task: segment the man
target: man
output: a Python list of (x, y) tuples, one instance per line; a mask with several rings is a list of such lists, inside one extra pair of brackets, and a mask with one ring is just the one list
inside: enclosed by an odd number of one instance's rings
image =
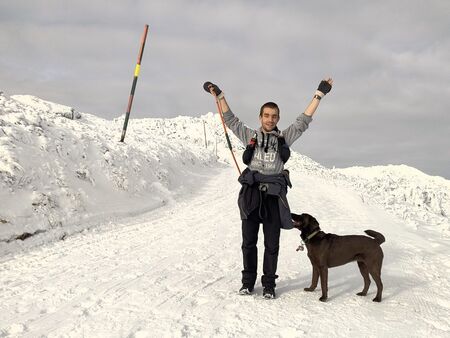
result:
[(279, 107), (274, 102), (267, 102), (261, 107), (259, 116), (261, 127), (257, 130), (249, 128), (234, 115), (228, 105), (223, 93), (218, 86), (210, 82), (204, 83), (204, 89), (209, 92), (217, 98), (222, 109), (225, 123), (233, 132), (247, 147), (243, 155), (243, 161), (248, 166), (240, 176), (239, 181), (242, 185), (238, 201), (242, 223), (242, 248), (243, 258), (242, 285), (238, 293), (244, 295), (253, 293), (257, 275), (257, 245), (259, 226), (263, 223), (264, 247), (263, 275), (261, 280), (263, 287), (263, 296), (270, 299), (275, 298), (276, 274), (279, 249), (280, 228), (292, 229), (292, 221), (286, 197), (287, 187), (291, 187), (287, 170), (284, 170), (284, 163), (288, 160), (290, 153), (289, 147), (298, 139), (307, 128), (321, 100), (331, 89), (333, 81), (329, 78), (320, 82), (319, 86), (306, 110), (286, 129), (281, 132), (277, 127), (280, 117)]

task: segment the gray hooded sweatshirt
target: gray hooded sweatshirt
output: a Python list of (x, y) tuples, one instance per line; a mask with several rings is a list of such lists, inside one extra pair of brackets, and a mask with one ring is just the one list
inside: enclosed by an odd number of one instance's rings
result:
[[(304, 114), (299, 115), (294, 122), (287, 128), (281, 132), (273, 131), (269, 133), (263, 132), (261, 128), (257, 130), (248, 127), (235, 116), (230, 109), (223, 114), (226, 125), (240, 140), (245, 146), (249, 143), (252, 137), (257, 134), (258, 145), (256, 146), (252, 160), (248, 166), (249, 169), (265, 175), (280, 174), (284, 168), (284, 164), (278, 152), (278, 142), (277, 135), (284, 136), (286, 144), (290, 147), (302, 134), (307, 128), (312, 119), (311, 117)], [(267, 153), (265, 151), (267, 145)]]

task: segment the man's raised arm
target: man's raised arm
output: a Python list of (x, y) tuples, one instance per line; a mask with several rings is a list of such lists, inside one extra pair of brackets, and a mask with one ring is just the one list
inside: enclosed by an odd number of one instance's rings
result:
[(304, 114), (308, 116), (313, 116), (316, 110), (319, 105), (321, 99), (330, 91), (332, 87), (333, 81), (330, 77), (326, 80), (322, 80), (318, 87), (312, 100), (305, 110)]
[(314, 95), (312, 100), (309, 104), (305, 110), (303, 114), (299, 115), (294, 122), (286, 129), (283, 132), (286, 142), (289, 146), (293, 144), (295, 140), (297, 140), (308, 127), (310, 122), (312, 121), (312, 117), (316, 111), (319, 105), (321, 99), (331, 90), (333, 82), (332, 78), (330, 78), (321, 81)]
[(223, 93), (218, 86), (210, 82), (205, 82), (203, 87), (206, 91), (211, 93), (217, 100), (222, 110), (225, 123), (230, 130), (239, 138), (244, 145), (246, 145), (254, 134), (255, 132), (254, 130), (248, 127), (235, 116), (230, 109), (227, 103)]

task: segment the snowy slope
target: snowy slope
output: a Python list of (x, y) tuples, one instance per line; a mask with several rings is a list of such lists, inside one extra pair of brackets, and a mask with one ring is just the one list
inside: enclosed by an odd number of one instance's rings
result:
[[(42, 241), (52, 238), (60, 238), (89, 226), (106, 217), (115, 218), (134, 214), (153, 209), (171, 201), (174, 196), (198, 181), (195, 176), (216, 167), (218, 163), (230, 163), (230, 158), (224, 142), (223, 131), (218, 117), (210, 113), (199, 118), (181, 117), (170, 119), (149, 119), (131, 120), (125, 144), (117, 142), (123, 123), (123, 117), (112, 121), (101, 119), (89, 114), (81, 114), (72, 108), (30, 96), (17, 95), (10, 98), (0, 95), (0, 198), (0, 244), (26, 234), (41, 233)], [(377, 203), (416, 226), (436, 228), (445, 232), (449, 232), (450, 198), (450, 182), (440, 177), (432, 177), (406, 166), (396, 166), (363, 168), (329, 169), (295, 152), (287, 167), (291, 170), (301, 171), (308, 175), (316, 175), (332, 179), (335, 183), (355, 187), (366, 203)], [(233, 144), (242, 151), (242, 145), (231, 135)], [(205, 130), (208, 147), (205, 150)]]
[[(197, 185), (203, 173), (219, 166), (214, 149), (212, 129), (208, 130), (210, 144), (207, 150), (204, 146), (203, 122), (214, 121), (212, 113), (198, 119), (183, 117), (167, 120), (159, 119), (131, 120), (125, 144), (118, 142), (123, 124), (123, 118), (107, 121), (88, 114), (74, 113), (80, 118), (68, 119), (63, 114), (71, 116), (72, 108), (52, 103), (30, 96), (14, 96), (10, 98), (0, 95), (0, 201), (0, 241), (11, 240), (25, 233), (41, 233), (52, 232), (44, 238), (62, 237), (106, 217), (129, 215), (160, 207), (187, 188)], [(220, 126), (215, 122), (213, 128)]]
[(346, 176), (348, 181), (360, 191), (362, 199), (371, 199), (417, 227), (429, 228), (429, 230), (439, 230), (448, 234), (450, 230), (449, 218), (450, 214), (450, 181), (438, 176), (429, 176), (414, 168), (403, 165), (388, 165), (390, 166), (360, 167), (355, 167), (336, 170)]
[[(0, 337), (127, 337), (238, 336), (251, 337), (352, 336), (445, 337), (450, 335), (449, 246), (449, 182), (441, 178), (431, 177), (407, 167), (328, 169), (302, 155), (294, 153), (288, 165), (294, 187), (288, 195), (292, 211), (313, 213), (325, 231), (340, 234), (361, 234), (369, 228), (382, 232), (388, 240), (382, 245), (385, 255), (382, 277), (385, 286), (383, 303), (372, 303), (375, 289), (372, 284), (368, 297), (355, 296), (362, 288), (362, 280), (355, 262), (329, 271), (329, 303), (319, 303), (320, 291), (305, 293), (311, 277), (311, 266), (305, 254), (294, 251), (300, 242), (297, 230), (282, 231), (278, 273), (277, 300), (263, 301), (259, 283), (254, 296), (244, 297), (235, 294), (241, 283), (240, 224), (236, 201), (239, 188), (237, 172), (230, 162), (218, 116), (211, 114), (193, 118), (131, 120), (125, 145), (117, 142), (124, 118), (108, 122), (88, 114), (75, 112), (70, 108), (28, 96), (0, 97), (0, 239), (0, 295)], [(25, 231), (31, 232), (44, 231), (24, 241), (11, 239)], [(203, 123), (206, 127), (208, 149), (204, 144)], [(263, 244), (261, 232), (259, 256), (262, 263)]]
[(415, 228), (422, 228), (443, 233), (447, 236), (450, 235), (450, 181), (438, 176), (430, 176), (414, 168), (404, 165), (396, 165), (365, 167), (353, 167), (342, 169), (329, 169), (298, 153), (294, 153), (287, 167), (291, 170), (301, 171), (306, 175), (320, 176), (337, 185), (349, 187), (358, 192), (362, 201), (368, 204), (376, 204), (380, 205), (389, 212), (405, 220), (408, 225)]

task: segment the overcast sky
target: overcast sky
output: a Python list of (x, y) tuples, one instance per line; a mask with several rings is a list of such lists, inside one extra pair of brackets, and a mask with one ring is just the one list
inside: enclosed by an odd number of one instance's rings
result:
[(234, 113), (249, 126), (257, 128), (259, 107), (266, 101), (277, 101), (281, 110), (280, 128), (285, 128), (307, 107), (321, 78), (332, 76), (335, 82), (333, 89), (322, 101), (307, 132), (293, 145), (295, 149), (328, 167), (366, 166), (392, 164), (407, 164), (433, 175), (439, 175), (450, 179), (450, 0), (360, 1), (133, 1), (15, 1), (0, 1), (0, 88), (6, 95), (27, 94), (74, 107), (78, 110), (111, 119), (125, 113), (144, 23), (150, 26), (131, 117), (172, 117), (180, 115), (199, 116), (215, 109), (214, 100), (202, 90), (202, 84), (208, 80), (216, 83), (222, 88)]

